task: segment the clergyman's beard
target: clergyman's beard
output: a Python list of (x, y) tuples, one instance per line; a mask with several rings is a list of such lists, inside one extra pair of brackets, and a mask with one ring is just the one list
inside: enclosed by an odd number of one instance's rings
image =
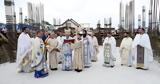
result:
[(80, 36), (78, 39), (79, 40), (81, 40)]
[(87, 35), (88, 34), (83, 34), (84, 39)]
[(129, 36), (125, 36), (123, 37), (127, 37)]

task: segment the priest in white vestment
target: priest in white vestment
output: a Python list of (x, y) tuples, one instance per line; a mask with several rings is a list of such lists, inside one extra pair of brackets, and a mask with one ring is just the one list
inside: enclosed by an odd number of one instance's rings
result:
[(124, 35), (124, 37), (120, 45), (120, 53), (121, 61), (121, 65), (126, 65), (130, 67), (132, 66), (132, 60), (131, 51), (132, 43), (132, 39), (133, 38), (129, 37), (129, 33), (127, 32), (125, 32)]
[(135, 67), (138, 69), (142, 69), (146, 70), (149, 69), (149, 65), (153, 60), (153, 54), (151, 45), (150, 40), (150, 39), (147, 33), (144, 32), (146, 31), (142, 28), (140, 28), (139, 30), (138, 28), (139, 34), (136, 35), (133, 42), (132, 46), (132, 50), (134, 62)]
[(92, 62), (96, 62), (98, 60), (97, 55), (99, 51), (99, 47), (97, 37), (93, 35), (95, 34), (92, 32), (91, 33), (91, 37), (93, 45), (93, 56), (91, 58)]
[(62, 70), (65, 71), (72, 71), (73, 70), (72, 59), (72, 41), (74, 41), (74, 40), (71, 36), (70, 38), (71, 30), (70, 29), (66, 29), (65, 32), (64, 40), (62, 46), (62, 58), (63, 56), (62, 63)]
[(75, 42), (72, 47), (74, 52), (73, 59), (73, 67), (75, 71), (80, 72), (83, 70), (84, 66), (83, 59), (84, 61), (83, 52), (83, 42), (81, 37), (82, 35), (83, 34), (79, 32), (75, 37)]
[(57, 38), (58, 42), (58, 44), (60, 52), (57, 53), (58, 57), (58, 60), (59, 64), (62, 63), (62, 57), (63, 59), (62, 51), (62, 47), (64, 39), (63, 32), (61, 31), (59, 31), (59, 34)]
[(84, 63), (84, 67), (86, 68), (90, 68), (91, 66), (91, 58), (93, 55), (93, 44), (91, 36), (89, 36), (87, 31), (85, 30), (83, 30), (83, 39), (82, 37), (83, 41), (83, 49)]
[(116, 45), (116, 41), (114, 37), (112, 36), (110, 32), (109, 33), (108, 31), (107, 36), (104, 40), (103, 44), (104, 54), (104, 66), (107, 67), (114, 67), (115, 66), (114, 61), (117, 59), (115, 59)]
[(22, 32), (19, 37), (18, 40), (17, 49), (17, 53), (16, 62), (18, 67), (16, 68), (18, 68), (18, 72), (31, 72), (32, 71), (31, 64), (32, 49), (32, 41), (29, 35), (28, 36), (29, 30), (29, 28), (25, 27), (23, 29), (22, 27)]
[(47, 47), (49, 54), (49, 66), (51, 70), (57, 70), (58, 68), (58, 56), (57, 55), (59, 54), (57, 54), (59, 51), (58, 46), (58, 42), (55, 36), (55, 34), (53, 31), (46, 42), (48, 44)]
[(44, 50), (45, 46), (43, 40), (41, 39), (42, 33), (42, 31), (37, 31), (36, 35), (37, 33), (37, 35), (34, 41), (33, 53), (32, 60), (32, 67), (36, 69), (35, 70), (34, 77), (36, 78), (40, 78), (48, 76), (48, 72), (46, 60), (45, 55), (45, 48)]

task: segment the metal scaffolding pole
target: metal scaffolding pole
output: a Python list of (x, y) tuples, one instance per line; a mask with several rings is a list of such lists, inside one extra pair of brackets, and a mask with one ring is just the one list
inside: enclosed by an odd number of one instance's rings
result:
[(142, 8), (142, 27), (146, 30), (147, 30), (146, 27), (146, 10), (144, 5)]
[(17, 45), (17, 40), (16, 25), (16, 15), (14, 5), (15, 7), (14, 0), (4, 0), (5, 9), (6, 19), (6, 23), (7, 33), (7, 37), (9, 42), (7, 47), (6, 47), (8, 51), (9, 59), (10, 62), (14, 62), (16, 57), (16, 52), (15, 52), (17, 48), (16, 49)]

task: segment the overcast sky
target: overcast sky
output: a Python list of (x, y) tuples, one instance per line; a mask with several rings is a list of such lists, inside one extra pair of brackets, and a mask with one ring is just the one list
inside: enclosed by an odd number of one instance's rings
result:
[[(70, 18), (72, 18), (79, 23), (90, 23), (91, 25), (91, 26), (95, 27), (99, 19), (100, 21), (101, 19), (101, 23), (103, 23), (103, 19), (106, 18), (112, 17), (112, 21), (113, 27), (117, 27), (119, 23), (119, 5), (121, 0), (15, 0), (15, 7), (17, 15), (17, 23), (19, 20), (19, 9), (20, 7), (24, 8), (22, 9), (23, 11), (24, 17), (27, 16), (28, 11), (27, 10), (27, 2), (40, 3), (40, 2), (44, 4), (44, 8), (45, 14), (44, 12), (45, 16), (44, 17), (46, 21), (49, 21), (52, 25), (53, 23), (53, 18), (60, 18), (62, 22), (67, 19)], [(151, 0), (135, 0), (135, 20), (137, 25), (137, 20), (138, 14), (142, 14), (142, 7), (143, 5), (146, 6), (147, 12), (147, 18), (148, 20), (148, 15), (149, 1)], [(4, 4), (4, 0), (0, 0), (0, 22), (5, 22), (5, 13)], [(124, 5), (128, 3), (131, 0), (122, 0), (124, 4)]]

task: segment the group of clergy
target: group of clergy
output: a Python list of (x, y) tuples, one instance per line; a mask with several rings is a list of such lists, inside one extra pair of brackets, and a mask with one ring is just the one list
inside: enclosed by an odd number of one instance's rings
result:
[[(29, 30), (29, 28), (25, 27), (23, 28), (22, 29), (22, 33), (19, 35), (17, 49), (17, 59), (16, 61), (19, 73), (22, 72), (33, 72), (34, 70), (34, 77), (36, 78), (40, 78), (48, 76), (49, 69), (52, 70), (56, 70), (60, 67), (57, 66), (60, 64), (62, 64), (62, 70), (65, 71), (70, 71), (74, 70), (78, 72), (84, 71), (83, 70), (84, 68), (88, 68), (91, 67), (92, 63), (90, 62), (95, 62), (97, 61), (98, 47), (99, 47), (97, 39), (94, 35), (94, 33), (90, 31), (84, 30), (79, 31), (73, 36), (71, 36), (71, 31), (70, 29), (66, 29), (65, 28), (64, 33), (60, 31), (58, 37), (57, 34), (53, 31), (50, 32), (50, 33), (40, 30), (34, 32)], [(33, 32), (32, 33), (32, 34), (29, 33)]]
[[(137, 33), (134, 39), (133, 38), (133, 41), (131, 37), (129, 37), (129, 33), (128, 32), (124, 32), (124, 37), (120, 45), (119, 51), (120, 53), (121, 61), (121, 65), (124, 66), (125, 66), (125, 65), (129, 67), (133, 66), (137, 68), (136, 69), (148, 70), (149, 68), (150, 63), (153, 61), (153, 54), (150, 41), (148, 34), (144, 31), (146, 30), (142, 28), (139, 28)], [(103, 43), (104, 55), (104, 62), (103, 66), (108, 67), (113, 67), (116, 65), (114, 64), (116, 60), (117, 53), (115, 53), (117, 49), (116, 48), (116, 41), (114, 37), (113, 37), (111, 33), (108, 33), (106, 38), (105, 38)]]
[[(52, 70), (56, 70), (60, 67), (57, 66), (62, 63), (62, 70), (65, 71), (70, 71), (74, 70), (78, 72), (80, 72), (84, 70), (84, 68), (88, 68), (92, 66), (92, 62), (96, 62), (97, 60), (97, 55), (99, 51), (98, 48), (99, 47), (97, 39), (94, 35), (94, 33), (90, 31), (84, 30), (78, 31), (74, 36), (72, 35), (71, 37), (71, 31), (70, 29), (66, 29), (65, 28), (64, 33), (60, 31), (58, 37), (57, 34), (53, 31), (48, 34), (48, 32), (39, 30), (34, 32), (28, 29), (30, 28), (24, 27), (18, 39), (17, 52), (17, 58), (16, 63), (17, 61), (18, 72), (33, 72), (34, 70), (34, 77), (39, 78), (48, 76), (49, 69)], [(119, 48), (120, 55), (121, 59), (121, 66), (125, 65), (130, 67), (134, 65), (137, 69), (141, 69), (145, 70), (149, 69), (149, 65), (153, 60), (153, 55), (149, 37), (148, 35), (143, 28), (140, 28), (133, 41), (128, 32), (124, 32), (124, 37)], [(115, 65), (116, 58), (117, 54), (116, 41), (111, 32), (107, 32), (107, 36), (104, 40), (103, 45), (103, 50), (104, 62), (103, 66), (108, 67), (114, 67)], [(32, 34), (28, 34), (31, 33), (32, 32)]]

